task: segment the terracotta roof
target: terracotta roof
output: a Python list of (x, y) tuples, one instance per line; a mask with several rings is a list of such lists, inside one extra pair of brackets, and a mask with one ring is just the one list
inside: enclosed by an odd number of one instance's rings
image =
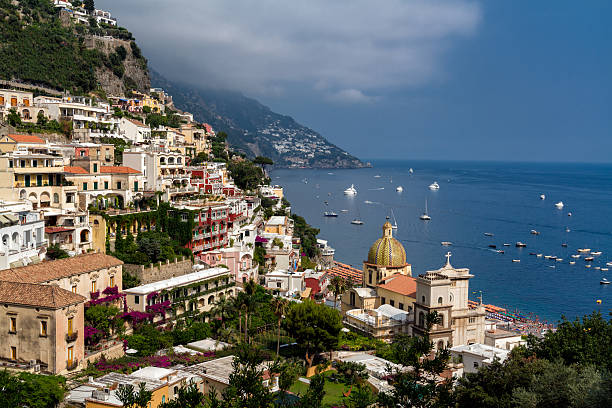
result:
[(149, 126), (137, 120), (131, 119), (128, 118), (127, 120), (136, 125), (140, 127), (147, 127)]
[(386, 289), (390, 291), (415, 298), (416, 296), (416, 279), (402, 274), (401, 273), (397, 273), (385, 279), (385, 283), (377, 285), (378, 287)]
[(8, 137), (18, 143), (34, 143), (45, 144), (45, 140), (33, 135), (25, 135), (9, 134)]
[(124, 264), (117, 258), (101, 253), (93, 253), (62, 259), (35, 264), (22, 267), (9, 269), (0, 271), (0, 280), (16, 282), (37, 283), (41, 283), (81, 274), (95, 271)]
[(100, 171), (102, 173), (109, 173), (130, 174), (139, 174), (141, 173), (137, 170), (130, 167), (124, 166), (101, 166)]
[(340, 276), (345, 279), (350, 278), (354, 284), (358, 285), (362, 284), (363, 276), (363, 271), (353, 267), (349, 265), (334, 261), (334, 267), (330, 268), (327, 272), (330, 278), (336, 275)]
[(0, 303), (6, 304), (21, 305), (56, 309), (75, 304), (84, 302), (86, 298), (82, 296), (63, 289), (56, 285), (48, 285), (16, 282), (0, 281)]
[(83, 168), (76, 166), (64, 166), (64, 172), (68, 173), (77, 174), (88, 174), (88, 171)]
[(74, 231), (74, 228), (56, 227), (58, 226), (54, 227), (45, 227), (45, 233), (50, 234), (64, 232)]

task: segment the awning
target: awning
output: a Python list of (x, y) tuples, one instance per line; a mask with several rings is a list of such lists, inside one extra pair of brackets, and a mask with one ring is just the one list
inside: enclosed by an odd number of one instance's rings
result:
[(2, 215), (7, 218), (12, 222), (15, 223), (19, 223), (19, 217), (14, 214), (10, 213), (6, 213)]
[(12, 268), (16, 268), (25, 266), (23, 262), (20, 260), (13, 262), (10, 263), (10, 267)]
[(39, 256), (34, 256), (30, 257), (30, 260), (32, 264), (36, 264), (41, 262), (41, 260)]
[(4, 215), (0, 214), (0, 224), (2, 227), (7, 226), (12, 224), (10, 220), (6, 217)]

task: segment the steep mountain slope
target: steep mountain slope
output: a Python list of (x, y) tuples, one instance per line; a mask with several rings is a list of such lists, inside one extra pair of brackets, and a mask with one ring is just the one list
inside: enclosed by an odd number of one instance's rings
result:
[(151, 79), (153, 86), (162, 87), (173, 96), (174, 105), (179, 109), (193, 113), (196, 120), (210, 123), (215, 129), (226, 131), (228, 135), (228, 140), (233, 149), (241, 151), (250, 156), (262, 155), (272, 158), (276, 165), (282, 166), (335, 168), (344, 167), (349, 168), (366, 166), (360, 160), (327, 141), (323, 136), (311, 129), (297, 123), (293, 118), (273, 112), (267, 107), (255, 100), (233, 91), (209, 89), (200, 89), (170, 81), (152, 70)]

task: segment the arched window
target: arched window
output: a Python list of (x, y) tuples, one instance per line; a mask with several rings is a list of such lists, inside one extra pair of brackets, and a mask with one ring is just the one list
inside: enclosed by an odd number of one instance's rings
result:
[(422, 296), (422, 303), (424, 304), (426, 300), (425, 301), (425, 296)]
[(209, 305), (213, 303), (214, 301), (214, 295), (211, 295), (208, 299), (208, 303)]
[(442, 305), (443, 301), (443, 299), (444, 298), (440, 297), (438, 299), (438, 304), (441, 305)]
[(440, 350), (442, 350), (444, 347), (444, 341), (442, 340), (440, 340), (437, 345), (437, 349)]
[(424, 312), (421, 311), (419, 314), (419, 325), (420, 327), (424, 327), (425, 325), (425, 317)]
[(59, 203), (59, 195), (58, 193), (54, 193), (53, 196), (53, 202), (55, 203)]
[(452, 303), (454, 298), (452, 294), (452, 292), (449, 296), (449, 300), (451, 304)]

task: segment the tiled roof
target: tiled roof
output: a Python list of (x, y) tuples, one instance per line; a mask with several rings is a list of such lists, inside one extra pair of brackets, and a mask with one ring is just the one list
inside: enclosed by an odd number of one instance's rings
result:
[(378, 287), (386, 289), (390, 291), (415, 298), (416, 296), (416, 279), (402, 274), (398, 273), (387, 278), (383, 284), (379, 284)]
[(25, 135), (9, 134), (8, 137), (18, 143), (35, 143), (44, 144), (45, 142), (44, 140), (36, 136), (32, 135)]
[(128, 118), (127, 120), (136, 125), (140, 127), (148, 127), (148, 126), (141, 122), (137, 120), (131, 119)]
[(0, 280), (16, 282), (41, 283), (75, 275), (91, 272), (123, 264), (123, 262), (116, 258), (102, 253), (92, 253), (69, 258), (39, 263), (18, 268), (14, 268), (0, 271)]
[(76, 166), (64, 166), (64, 172), (68, 173), (77, 174), (88, 174), (88, 171), (83, 168)]
[(124, 166), (101, 166), (100, 171), (102, 172), (100, 173), (131, 174), (139, 174), (141, 173), (137, 170), (130, 167)]
[(56, 285), (48, 285), (16, 282), (0, 281), (0, 303), (7, 304), (22, 305), (55, 309), (83, 302), (86, 300), (83, 296), (76, 294), (61, 288)]
[(333, 267), (327, 271), (330, 278), (335, 275), (340, 276), (345, 279), (349, 278), (352, 280), (353, 284), (358, 285), (362, 284), (363, 276), (363, 272), (360, 270), (353, 267), (352, 266), (335, 261)]

